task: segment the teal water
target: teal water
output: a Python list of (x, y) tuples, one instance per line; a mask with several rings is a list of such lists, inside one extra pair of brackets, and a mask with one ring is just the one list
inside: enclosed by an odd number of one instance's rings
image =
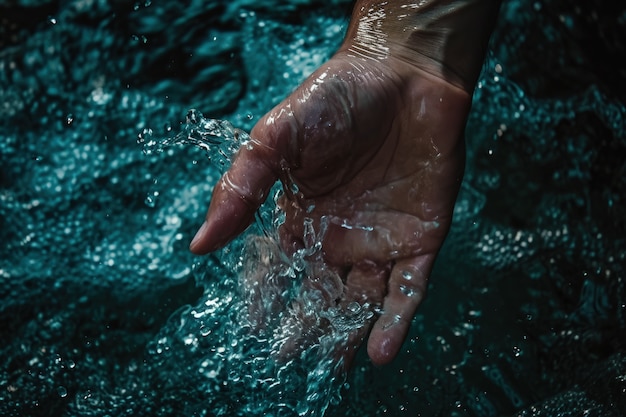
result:
[[(245, 237), (207, 258), (191, 256), (186, 247), (204, 215), (213, 186), (233, 150), (234, 127), (186, 124), (190, 108), (195, 121), (227, 120), (243, 132), (334, 52), (342, 37), (350, 7), (350, 1), (229, 1), (139, 2), (135, 1), (0, 1), (0, 336), (0, 414), (8, 416), (315, 416), (617, 416), (626, 414), (626, 209), (626, 74), (619, 60), (625, 55), (626, 7), (607, 0), (573, 6), (567, 1), (505, 2), (476, 93), (467, 131), (468, 165), (452, 228), (430, 281), (429, 296), (420, 309), (401, 354), (389, 367), (374, 368), (361, 351), (349, 375), (338, 374), (330, 351), (343, 326), (359, 326), (361, 311), (346, 319), (325, 315), (334, 326), (296, 361), (276, 362), (273, 354), (281, 339), (280, 324), (270, 319), (265, 323), (277, 332), (252, 333), (242, 272), (258, 265), (259, 257)], [(250, 233), (272, 233), (272, 204), (268, 204)], [(280, 266), (296, 286), (301, 266), (296, 262)]]

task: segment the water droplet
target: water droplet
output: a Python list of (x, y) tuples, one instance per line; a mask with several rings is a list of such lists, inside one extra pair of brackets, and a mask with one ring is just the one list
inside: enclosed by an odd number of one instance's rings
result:
[(63, 398), (67, 397), (68, 393), (66, 388), (64, 386), (60, 386), (58, 387), (57, 388), (57, 392), (60, 397)]
[(198, 124), (201, 119), (202, 119), (202, 115), (195, 109), (191, 109), (187, 112), (186, 119), (186, 123), (189, 124)]
[(153, 134), (152, 129), (148, 128), (144, 128), (138, 135), (137, 144), (142, 144), (146, 142), (146, 140), (147, 140), (151, 138)]
[(395, 315), (392, 319), (385, 324), (383, 326), (383, 330), (386, 330), (392, 327), (400, 322), (401, 318), (401, 316), (399, 315)]
[(186, 335), (188, 336), (184, 337), (183, 342), (186, 346), (195, 345), (197, 342), (197, 340), (195, 336), (193, 335)]
[(408, 297), (412, 297), (415, 296), (416, 292), (414, 289), (405, 285), (400, 285), (399, 290), (400, 288), (401, 293)]
[(414, 276), (411, 272), (407, 271), (403, 271), (402, 274), (402, 278), (408, 281), (412, 280), (414, 277)]
[(346, 307), (347, 310), (352, 314), (357, 314), (359, 313), (361, 309), (361, 305), (357, 302), (354, 301), (354, 302), (349, 303)]
[(310, 255), (313, 250), (315, 249), (316, 237), (315, 231), (313, 225), (313, 220), (310, 218), (304, 218), (304, 227), (303, 242), (307, 251), (306, 255)]
[(146, 197), (144, 201), (147, 206), (153, 209), (156, 205), (157, 198), (160, 194), (159, 191), (151, 191)]
[(253, 144), (251, 141), (247, 141), (243, 143), (243, 144), (247, 150), (252, 151), (254, 149)]

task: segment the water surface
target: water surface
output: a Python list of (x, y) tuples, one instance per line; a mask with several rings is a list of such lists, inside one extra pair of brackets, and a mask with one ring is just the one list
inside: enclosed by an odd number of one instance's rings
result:
[(326, 350), (311, 348), (301, 361), (274, 363), (271, 341), (250, 333), (238, 274), (251, 255), (243, 250), (244, 239), (213, 255), (195, 258), (186, 247), (203, 217), (213, 185), (228, 161), (190, 144), (166, 146), (147, 153), (145, 138), (168, 139), (183, 131), (189, 108), (198, 109), (206, 118), (226, 120), (245, 131), (336, 50), (347, 24), (350, 2), (198, 1), (168, 2), (84, 1), (17, 1), (0, 3), (0, 330), (1, 337), (0, 412), (7, 416), (200, 416), (273, 415), (384, 416), (620, 415), (626, 413), (626, 295), (624, 270), (626, 253), (626, 145), (625, 120), (626, 75), (618, 60), (625, 55), (625, 8), (616, 2), (598, 1), (576, 6), (560, 0), (505, 2), (476, 93), (467, 131), (468, 165), (450, 236), (435, 266), (427, 299), (415, 319), (408, 339), (398, 358), (388, 367), (375, 368), (360, 351), (351, 374), (337, 377)]

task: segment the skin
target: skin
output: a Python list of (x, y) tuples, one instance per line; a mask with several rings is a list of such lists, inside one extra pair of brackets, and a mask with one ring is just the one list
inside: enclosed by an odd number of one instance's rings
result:
[[(315, 230), (319, 230), (323, 221), (327, 228), (322, 240), (321, 257), (317, 260), (318, 279), (304, 284), (315, 288), (324, 279), (344, 285), (327, 302), (345, 307), (353, 300), (378, 312), (361, 330), (350, 336), (343, 354), (348, 362), (369, 331), (367, 350), (372, 362), (379, 365), (388, 363), (396, 356), (407, 334), (416, 309), (425, 296), (428, 277), (451, 224), (454, 205), (463, 175), (465, 154), (463, 134), (470, 107), (473, 85), (480, 69), (473, 62), (471, 70), (449, 72), (441, 62), (423, 58), (429, 54), (409, 53), (406, 34), (398, 28), (399, 18), (376, 2), (364, 1), (357, 4), (346, 39), (340, 50), (290, 95), (261, 119), (251, 131), (251, 142), (239, 150), (230, 168), (216, 185), (206, 219), (190, 246), (193, 253), (204, 254), (222, 247), (248, 227), (276, 180), (283, 181), (285, 192), (278, 203), (285, 214), (285, 222), (278, 228), (281, 250), (290, 254), (303, 247), (304, 219), (312, 219)], [(384, 33), (399, 36), (379, 36), (370, 28), (373, 15)], [(476, 43), (480, 54), (488, 37), (488, 31)]]

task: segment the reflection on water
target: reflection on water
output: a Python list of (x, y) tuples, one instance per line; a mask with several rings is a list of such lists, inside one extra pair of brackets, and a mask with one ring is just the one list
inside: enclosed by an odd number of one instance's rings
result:
[[(384, 368), (374, 368), (360, 351), (353, 370), (344, 380), (328, 352), (333, 339), (314, 338), (299, 360), (275, 361), (283, 329), (271, 314), (262, 317), (263, 331), (247, 315), (259, 296), (244, 277), (272, 253), (262, 241), (243, 238), (217, 254), (199, 258), (188, 253), (187, 244), (204, 215), (212, 187), (233, 149), (230, 145), (202, 148), (210, 139), (201, 132), (249, 130), (256, 120), (335, 50), (345, 27), (350, 1), (165, 2), (19, 1), (0, 8), (0, 298), (1, 333), (0, 402), (1, 415), (277, 415), (378, 416), (473, 416), (620, 415), (626, 413), (626, 295), (624, 269), (626, 253), (626, 153), (624, 73), (617, 60), (624, 55), (625, 7), (605, 0), (573, 7), (566, 1), (505, 2), (467, 128), (468, 165), (451, 232), (434, 271), (429, 292), (398, 360)], [(304, 269), (284, 260), (263, 286), (261, 311), (273, 311), (274, 284), (298, 282)], [(355, 307), (355, 316), (344, 322), (330, 310), (319, 317), (306, 302), (300, 311), (309, 319), (330, 321), (336, 329), (358, 325), (369, 312)], [(251, 232), (261, 235), (273, 228), (270, 203)], [(229, 120), (233, 125), (203, 125), (212, 120)], [(185, 123), (188, 108), (199, 109), (188, 117), (202, 124)], [(297, 285), (286, 296), (297, 297)]]

